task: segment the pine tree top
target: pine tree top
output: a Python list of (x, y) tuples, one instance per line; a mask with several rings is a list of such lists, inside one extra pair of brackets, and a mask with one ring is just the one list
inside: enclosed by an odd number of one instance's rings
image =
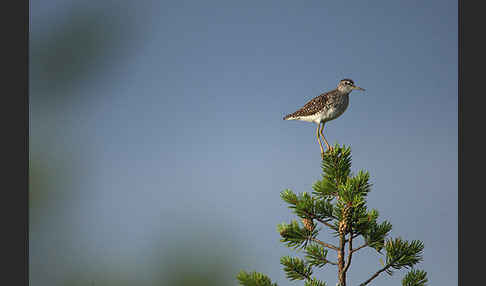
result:
[[(288, 223), (277, 224), (277, 229), (281, 237), (281, 242), (294, 249), (302, 250), (306, 253), (304, 258), (283, 256), (280, 262), (283, 266), (288, 280), (304, 280), (306, 285), (322, 286), (326, 284), (312, 276), (316, 268), (329, 267), (336, 267), (338, 271), (338, 280), (341, 286), (346, 286), (346, 275), (351, 265), (353, 255), (363, 248), (369, 248), (374, 249), (382, 262), (382, 268), (359, 285), (363, 286), (368, 284), (382, 273), (392, 275), (394, 271), (406, 268), (411, 269), (402, 281), (403, 286), (426, 286), (427, 281), (426, 272), (412, 268), (422, 260), (423, 242), (416, 240), (409, 242), (400, 238), (389, 238), (392, 225), (387, 220), (379, 221), (379, 212), (375, 209), (369, 209), (367, 205), (367, 198), (372, 186), (368, 172), (360, 169), (355, 175), (351, 171), (351, 147), (336, 144), (331, 150), (327, 151), (322, 161), (322, 178), (313, 184), (311, 193), (307, 192), (295, 193), (288, 189), (281, 192), (280, 197), (300, 220), (293, 220)], [(236, 276), (241, 285), (274, 285), (269, 278), (258, 272), (249, 273), (242, 271)], [(319, 233), (324, 230), (330, 231), (336, 238), (337, 243), (324, 242), (319, 237)]]

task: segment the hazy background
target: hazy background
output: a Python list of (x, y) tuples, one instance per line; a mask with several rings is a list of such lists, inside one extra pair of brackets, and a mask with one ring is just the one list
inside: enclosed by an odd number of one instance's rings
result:
[[(343, 116), (325, 126), (328, 142), (351, 145), (353, 152), (353, 170), (368, 169), (375, 185), (369, 197), (369, 206), (380, 210), (380, 218), (390, 220), (394, 227), (392, 235), (425, 242), (424, 262), (418, 266), (428, 272), (431, 285), (457, 285), (457, 1), (96, 1), (46, 0), (31, 2), (30, 85), (30, 285), (237, 285), (235, 277), (240, 269), (262, 271), (281, 285), (300, 285), (287, 280), (279, 262), (280, 256), (296, 254), (279, 243), (276, 225), (294, 218), (278, 194), (287, 187), (297, 192), (309, 191), (321, 174), (319, 148), (315, 140), (315, 124), (281, 120), (284, 115), (294, 111), (319, 93), (335, 88), (339, 79), (350, 77), (367, 92), (352, 92), (350, 106)], [(351, 286), (364, 281), (380, 267), (379, 257), (367, 248), (354, 257), (349, 276)], [(377, 286), (400, 285), (404, 270), (391, 277), (383, 275), (374, 281)], [(332, 266), (318, 276), (335, 286), (336, 274)]]

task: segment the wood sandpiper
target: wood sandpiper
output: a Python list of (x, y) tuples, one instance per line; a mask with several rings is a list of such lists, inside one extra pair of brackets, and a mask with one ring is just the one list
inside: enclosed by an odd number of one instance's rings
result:
[(338, 84), (337, 88), (331, 91), (323, 93), (306, 103), (302, 108), (291, 114), (286, 115), (283, 119), (286, 120), (296, 120), (318, 123), (316, 133), (320, 148), (322, 157), (324, 158), (324, 152), (320, 138), (321, 135), (327, 147), (330, 151), (332, 148), (328, 143), (324, 136), (323, 131), (325, 123), (335, 119), (342, 115), (349, 105), (349, 95), (352, 90), (359, 90), (364, 91), (364, 89), (355, 85), (352, 79), (342, 79)]

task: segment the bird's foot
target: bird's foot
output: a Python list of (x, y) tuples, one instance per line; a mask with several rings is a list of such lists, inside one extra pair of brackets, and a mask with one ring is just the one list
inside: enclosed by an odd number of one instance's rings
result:
[(332, 152), (334, 148), (331, 146), (330, 146), (325, 150), (327, 151), (321, 151), (321, 156), (323, 160), (324, 158), (326, 153), (328, 153)]

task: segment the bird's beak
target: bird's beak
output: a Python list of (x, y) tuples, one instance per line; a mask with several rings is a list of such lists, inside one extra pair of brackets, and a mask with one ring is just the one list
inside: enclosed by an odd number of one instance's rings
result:
[(364, 91), (366, 90), (362, 88), (357, 86), (353, 86), (353, 90), (359, 90)]

